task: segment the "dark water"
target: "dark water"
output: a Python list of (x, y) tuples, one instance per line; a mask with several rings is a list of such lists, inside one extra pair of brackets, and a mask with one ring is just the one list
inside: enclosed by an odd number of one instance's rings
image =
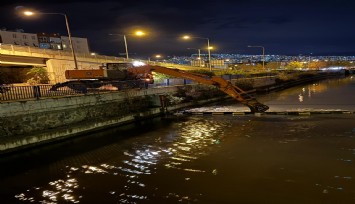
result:
[[(192, 116), (171, 121), (156, 119), (140, 124), (103, 131), (58, 144), (25, 152), (20, 155), (1, 159), (0, 180), (0, 203), (221, 203), (342, 203), (355, 203), (355, 114), (334, 114), (332, 115), (286, 116)], [(327, 88), (322, 91), (313, 91), (310, 97), (305, 97), (303, 101), (321, 98), (330, 93), (353, 97), (355, 87), (353, 79), (325, 81), (317, 84)], [(294, 98), (306, 87), (299, 87), (260, 98), (271, 107), (287, 109), (290, 104), (305, 104)], [(335, 102), (324, 107), (328, 109), (339, 109), (338, 105), (355, 110), (355, 105), (351, 106), (347, 97), (340, 99), (336, 97)], [(203, 108), (240, 108), (229, 104), (225, 106), (212, 106)], [(301, 106), (306, 109), (311, 106)]]

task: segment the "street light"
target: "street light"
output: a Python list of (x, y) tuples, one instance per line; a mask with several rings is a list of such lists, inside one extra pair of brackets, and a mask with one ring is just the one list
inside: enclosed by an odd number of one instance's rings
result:
[(257, 47), (262, 48), (263, 62), (263, 69), (265, 69), (265, 48), (262, 46), (252, 46), (248, 45), (248, 47)]
[(156, 59), (160, 59), (162, 56), (158, 54), (156, 55), (155, 56)]
[(60, 15), (64, 16), (66, 24), (67, 31), (69, 40), (69, 42), (73, 57), (75, 66), (74, 69), (78, 69), (77, 61), (73, 45), (72, 41), (71, 34), (69, 26), (68, 19), (66, 15), (67, 14), (61, 13), (46, 13), (38, 12), (28, 11), (24, 11), (23, 14), (27, 16), (30, 16), (38, 14), (41, 15)]
[(310, 68), (311, 58), (312, 53), (310, 53), (309, 56), (308, 69)]
[(196, 36), (190, 37), (192, 36), (185, 35), (184, 37), (183, 35), (183, 39), (189, 40), (187, 39), (194, 38), (203, 39), (207, 40), (207, 47), (208, 53), (209, 67), (210, 71), (212, 70), (211, 65), (211, 55), (210, 50), (214, 48), (210, 47), (210, 42), (209, 38), (199, 37), (194, 37)]
[(197, 50), (198, 50), (198, 57), (199, 63), (199, 67), (201, 67), (201, 55), (200, 57), (201, 54), (200, 49), (194, 48), (186, 48), (190, 50), (190, 49)]
[[(125, 45), (126, 59), (128, 60), (129, 58), (128, 47), (127, 43), (126, 34), (108, 34), (110, 35), (114, 35), (123, 36), (124, 41)], [(133, 34), (128, 34), (131, 35), (141, 36), (145, 35), (145, 33), (141, 31), (137, 31)]]

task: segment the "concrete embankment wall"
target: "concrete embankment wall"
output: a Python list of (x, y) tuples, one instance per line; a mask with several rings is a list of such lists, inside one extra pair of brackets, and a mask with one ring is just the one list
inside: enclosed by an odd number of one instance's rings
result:
[(177, 87), (166, 87), (162, 88), (158, 88), (106, 93), (98, 95), (72, 96), (63, 98), (54, 98), (37, 100), (0, 103), (0, 152), (5, 152), (43, 142), (50, 141), (75, 135), (89, 131), (129, 122), (142, 118), (155, 115), (160, 114), (160, 107), (154, 108), (154, 104), (158, 105), (159, 101), (159, 95), (163, 95), (169, 93), (173, 93), (177, 91)]

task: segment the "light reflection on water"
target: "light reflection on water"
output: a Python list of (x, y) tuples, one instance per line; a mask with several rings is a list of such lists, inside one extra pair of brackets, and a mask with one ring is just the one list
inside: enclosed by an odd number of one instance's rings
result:
[(326, 80), (311, 84), (294, 87), (281, 92), (277, 92), (260, 98), (271, 107), (269, 111), (301, 111), (324, 110), (355, 110), (355, 95), (353, 94), (355, 90), (355, 78), (347, 77), (348, 78), (334, 79)]
[(353, 115), (326, 115), (324, 116), (269, 116), (265, 117), (243, 116), (197, 116), (173, 123), (168, 127), (117, 143), (67, 159), (63, 164), (71, 164), (63, 167), (64, 176), (44, 175), (43, 179), (48, 181), (46, 185), (33, 184), (29, 189), (16, 193), (16, 199), (23, 201), (49, 203), (165, 203), (263, 203), (266, 199), (272, 203), (344, 203), (355, 202), (355, 184), (352, 180), (355, 176), (355, 167), (353, 162), (355, 155), (355, 128)]
[[(85, 189), (89, 188), (85, 186), (80, 181), (90, 175), (97, 177), (97, 175), (105, 175), (111, 177), (122, 177), (118, 186), (110, 184), (111, 188), (108, 191), (106, 196), (112, 196), (112, 199), (118, 199), (120, 203), (134, 203), (140, 200), (147, 200), (151, 199), (152, 195), (146, 193), (150, 191), (156, 191), (161, 189), (153, 183), (145, 184), (145, 176), (156, 175), (159, 167), (197, 174), (202, 173), (206, 173), (206, 169), (194, 168), (192, 164), (202, 156), (210, 154), (210, 147), (220, 144), (223, 137), (224, 128), (231, 126), (225, 121), (212, 121), (201, 118), (195, 118), (186, 122), (176, 123), (173, 131), (155, 138), (154, 142), (150, 144), (135, 143), (130, 149), (123, 150), (118, 160), (111, 163), (103, 163), (98, 165), (88, 164), (83, 164), (79, 166), (65, 166), (66, 178), (62, 178), (54, 181), (50, 181), (47, 186), (33, 187), (26, 191), (14, 195), (19, 200), (24, 201), (48, 203), (57, 203), (64, 202), (79, 203), (85, 196)], [(187, 201), (193, 199), (188, 195), (184, 195), (174, 192), (168, 192), (160, 196), (167, 200)], [(185, 177), (183, 183), (191, 178)], [(216, 174), (216, 170), (207, 173)], [(149, 188), (149, 190), (141, 190), (144, 188)], [(42, 192), (41, 196), (37, 196)]]

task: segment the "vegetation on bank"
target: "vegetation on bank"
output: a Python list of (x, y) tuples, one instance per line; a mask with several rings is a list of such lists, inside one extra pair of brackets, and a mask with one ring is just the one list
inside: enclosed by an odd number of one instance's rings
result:
[(170, 105), (174, 105), (189, 102), (196, 102), (201, 100), (205, 100), (218, 97), (222, 97), (226, 95), (225, 94), (217, 88), (213, 86), (211, 86), (199, 84), (200, 85), (188, 86), (181, 86), (177, 87), (178, 91), (174, 94), (170, 94), (166, 96), (167, 102), (168, 102), (168, 106)]
[(295, 70), (318, 70), (323, 68), (332, 67), (353, 67), (355, 66), (354, 62), (350, 61), (302, 61), (292, 61), (288, 62), (265, 62), (263, 70), (262, 62), (254, 63), (231, 64), (230, 64), (227, 69), (243, 72), (262, 72), (268, 70), (277, 70), (281, 69), (290, 71)]
[(47, 70), (43, 67), (34, 67), (16, 68), (18, 67), (12, 68), (5, 67), (0, 69), (0, 84), (24, 83), (27, 83), (31, 85), (42, 84), (47, 84), (49, 83), (49, 79)]

